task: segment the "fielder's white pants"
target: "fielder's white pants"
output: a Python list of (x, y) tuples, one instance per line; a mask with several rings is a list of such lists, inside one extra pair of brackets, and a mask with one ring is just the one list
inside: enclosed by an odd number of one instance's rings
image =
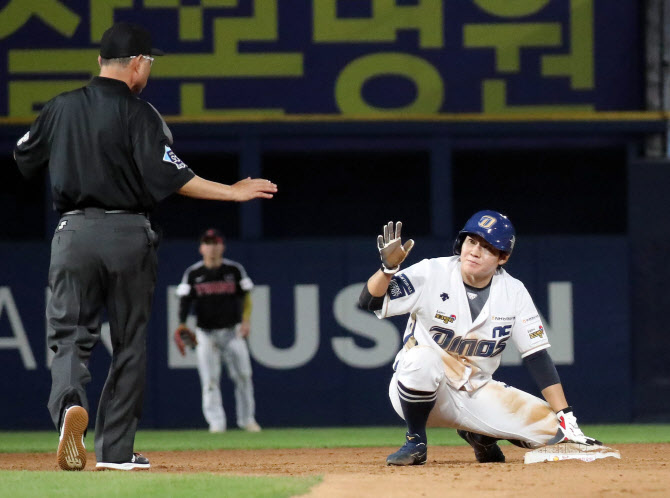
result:
[(533, 448), (545, 445), (556, 435), (559, 426), (556, 415), (546, 402), (532, 395), (497, 381), (492, 380), (474, 392), (455, 389), (447, 384), (441, 359), (438, 353), (427, 347), (417, 346), (407, 351), (402, 351), (397, 358), (397, 366), (389, 387), (389, 396), (396, 412), (403, 418), (397, 387), (398, 380), (407, 388), (420, 391), (437, 392), (436, 404), (429, 415), (427, 426), (463, 429), (503, 439), (516, 439), (528, 443)]
[(239, 336), (238, 327), (206, 331), (196, 327), (196, 333), (198, 344), (196, 349), (198, 368), (202, 389), (202, 405), (203, 413), (211, 431), (220, 432), (226, 430), (227, 426), (226, 416), (223, 408), (220, 384), (221, 376), (221, 363), (225, 364), (228, 375), (234, 385), (237, 425), (242, 428), (255, 420), (255, 405), (253, 388), (251, 363), (246, 340)]

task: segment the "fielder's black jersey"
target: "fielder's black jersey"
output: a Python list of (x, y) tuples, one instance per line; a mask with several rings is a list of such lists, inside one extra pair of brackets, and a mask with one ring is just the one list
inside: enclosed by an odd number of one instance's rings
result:
[(48, 102), (27, 133), (18, 142), (13, 154), (24, 177), (31, 177), (48, 167), (51, 179), (54, 209), (61, 212), (90, 207), (141, 212), (150, 212), (157, 202), (179, 189), (195, 175), (171, 150), (172, 138), (171, 132), (158, 112), (148, 103), (135, 96), (124, 81), (96, 76), (87, 86), (58, 96)]
[(221, 266), (214, 268), (207, 268), (202, 261), (190, 266), (185, 272), (182, 280), (177, 289), (177, 294), (180, 298), (179, 315), (179, 322), (184, 324), (190, 311), (192, 303), (195, 303), (195, 312), (198, 327), (207, 330), (232, 327), (241, 322), (245, 295), (253, 288), (253, 284), (242, 265), (236, 262), (224, 258)]

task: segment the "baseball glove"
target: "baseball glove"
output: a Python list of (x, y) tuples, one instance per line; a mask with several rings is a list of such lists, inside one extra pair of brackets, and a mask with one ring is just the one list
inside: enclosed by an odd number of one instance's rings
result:
[(174, 340), (178, 348), (181, 355), (185, 356), (187, 347), (193, 350), (197, 344), (196, 334), (184, 325), (180, 325), (176, 330), (174, 334)]

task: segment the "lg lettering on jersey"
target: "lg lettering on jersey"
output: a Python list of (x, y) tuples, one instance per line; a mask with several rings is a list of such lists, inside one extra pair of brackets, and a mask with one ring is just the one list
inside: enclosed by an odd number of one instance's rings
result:
[(197, 283), (194, 286), (198, 295), (200, 296), (203, 295), (230, 294), (231, 295), (237, 293), (237, 287), (236, 282), (216, 281), (211, 282), (207, 282)]

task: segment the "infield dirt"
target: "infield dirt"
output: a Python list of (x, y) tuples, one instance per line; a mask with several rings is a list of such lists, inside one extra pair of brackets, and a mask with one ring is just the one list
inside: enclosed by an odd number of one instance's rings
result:
[[(314, 498), (347, 497), (390, 497), (485, 496), (489, 497), (610, 496), (670, 496), (670, 444), (623, 444), (612, 446), (620, 451), (621, 459), (608, 458), (592, 462), (568, 461), (527, 465), (522, 462), (526, 450), (510, 446), (502, 446), (508, 462), (501, 464), (478, 464), (470, 447), (429, 446), (428, 461), (425, 466), (405, 467), (389, 467), (385, 465), (385, 457), (398, 448), (352, 448), (281, 450), (235, 450), (160, 452), (144, 452), (151, 459), (152, 469), (143, 472), (166, 473), (198, 473), (203, 472), (242, 475), (323, 475), (323, 482), (313, 488), (307, 496)], [(0, 470), (59, 470), (54, 454), (42, 453), (0, 454)], [(95, 470), (95, 455), (89, 452), (86, 471)]]

